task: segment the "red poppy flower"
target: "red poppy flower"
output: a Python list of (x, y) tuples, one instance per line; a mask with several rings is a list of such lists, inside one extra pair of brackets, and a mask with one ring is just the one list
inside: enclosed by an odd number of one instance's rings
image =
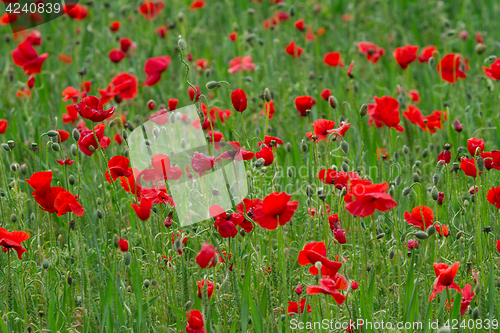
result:
[(40, 55), (36, 51), (31, 43), (27, 39), (18, 45), (16, 49), (11, 52), (12, 60), (17, 66), (22, 67), (23, 71), (29, 75), (34, 74), (41, 73), (41, 68), (44, 62), (49, 55), (48, 53), (44, 53)]
[(201, 268), (210, 268), (216, 265), (217, 263), (217, 254), (216, 250), (214, 246), (208, 243), (204, 243), (196, 256), (196, 261), (200, 267)]
[(128, 73), (119, 73), (112, 79), (110, 85), (108, 86), (110, 89), (111, 95), (114, 96), (118, 95), (122, 100), (128, 100), (132, 99), (136, 97), (138, 93), (138, 82), (136, 76)]
[(245, 92), (241, 89), (234, 89), (231, 94), (231, 98), (232, 104), (236, 111), (241, 112), (245, 111), (247, 107), (247, 98)]
[(496, 244), (496, 246), (499, 253), (500, 251), (500, 240), (498, 240)]
[(346, 237), (345, 235), (346, 231), (342, 229), (335, 229), (334, 231), (333, 229), (333, 234), (336, 241), (340, 244), (346, 244), (347, 242)]
[(449, 235), (449, 230), (447, 226), (443, 224), (439, 225), (440, 224), (436, 224), (435, 227), (436, 230), (439, 235), (444, 237), (448, 237)]
[(168, 27), (163, 25), (155, 29), (155, 34), (156, 34), (162, 38), (165, 38), (168, 32)]
[(75, 162), (72, 160), (68, 159), (64, 158), (66, 159), (57, 159), (56, 162), (61, 165), (71, 165)]
[(466, 284), (462, 290), (462, 298), (461, 302), (460, 311), (461, 316), (465, 315), (470, 304), (475, 295), (475, 294), (471, 285), (470, 284)]
[(152, 205), (153, 205), (152, 201), (146, 198), (142, 198), (139, 204), (139, 205), (135, 203), (131, 203), (131, 207), (133, 208), (136, 213), (138, 218), (144, 221), (145, 221), (150, 217)]
[(6, 25), (15, 23), (18, 19), (18, 15), (14, 13), (4, 13), (0, 18), (0, 25)]
[(287, 45), (285, 49), (286, 53), (287, 53), (295, 59), (300, 57), (304, 49), (300, 47), (292, 40), (289, 45)]
[(321, 275), (335, 276), (342, 265), (340, 262), (332, 261), (327, 258), (327, 254), (326, 247), (324, 242), (310, 242), (305, 244), (303, 250), (299, 251), (298, 259), (299, 265), (304, 266), (311, 264), (312, 266), (309, 267), (309, 271), (311, 275), (318, 275), (319, 272), (315, 264), (318, 261), (322, 263), (321, 270)]
[[(108, 182), (111, 183), (111, 180), (114, 181), (120, 177), (124, 176), (128, 177), (132, 175), (132, 173), (129, 169), (130, 162), (127, 157), (121, 156), (115, 156), (109, 160), (108, 165), (109, 171), (106, 171), (105, 176)], [(111, 179), (110, 177), (110, 172), (111, 174)]]
[(412, 124), (415, 124), (419, 126), (422, 130), (427, 131), (427, 129), (426, 124), (424, 120), (425, 118), (421, 111), (417, 107), (413, 105), (409, 105), (407, 111), (403, 111), (403, 116), (409, 120)]
[(204, 291), (204, 287), (205, 281), (207, 284), (207, 289), (208, 299), (210, 299), (213, 293), (214, 289), (214, 283), (208, 280), (203, 279), (199, 281), (197, 281), (197, 284), (198, 290), (197, 294), (199, 298), (202, 298), (202, 291)]
[(404, 46), (396, 48), (393, 52), (393, 55), (396, 60), (402, 69), (406, 69), (410, 63), (414, 62), (416, 60), (419, 47), (412, 45), (408, 44)]
[(136, 43), (134, 43), (128, 38), (120, 38), (119, 42), (121, 51), (122, 51), (125, 53), (127, 53), (129, 51), (130, 47), (134, 45)]
[(445, 163), (448, 164), (450, 163), (451, 159), (451, 152), (447, 150), (444, 151), (438, 155), (437, 161), (441, 164)]
[(492, 187), (487, 193), (487, 199), (489, 203), (493, 205), (498, 209), (500, 209), (500, 186), (498, 187)]
[(250, 56), (245, 56), (243, 57), (237, 57), (230, 60), (229, 65), (228, 73), (233, 74), (243, 71), (254, 71), (255, 69), (255, 65), (252, 61), (252, 57)]
[(8, 121), (4, 119), (0, 119), (0, 134), (4, 134), (6, 132), (8, 125)]
[(331, 131), (335, 126), (335, 122), (330, 120), (324, 119), (317, 119), (313, 124), (314, 133), (310, 132), (306, 133), (306, 136), (312, 141), (314, 141), (312, 137), (313, 134), (316, 135), (316, 140), (317, 142), (325, 140), (328, 136)]
[(303, 117), (307, 115), (306, 111), (311, 108), (316, 104), (316, 100), (313, 98), (309, 96), (305, 95), (306, 96), (300, 96), (296, 98), (295, 99), (294, 104), (295, 102), (295, 106), (301, 117)]
[(341, 57), (341, 56), (340, 52), (329, 52), (324, 55), (323, 62), (327, 65), (332, 67), (336, 67), (339, 66), (343, 68), (344, 66), (344, 61)]
[(368, 42), (359, 42), (357, 46), (358, 46), (358, 51), (366, 55), (368, 61), (374, 64), (377, 63), (381, 56), (385, 55), (385, 50), (372, 43)]
[(28, 251), (20, 245), (21, 243), (29, 238), (28, 233), (21, 231), (16, 231), (8, 232), (5, 228), (0, 228), (0, 244), (3, 248), (3, 253), (7, 253), (10, 248), (16, 251), (20, 260), (22, 260), (22, 254)]
[(415, 102), (416, 103), (420, 103), (421, 100), (419, 92), (416, 90), (410, 90), (409, 93), (411, 101)]
[(418, 58), (418, 61), (421, 63), (427, 63), (437, 50), (437, 47), (430, 45), (432, 46), (427, 46), (423, 48)]
[(77, 89), (71, 86), (69, 86), (62, 91), (62, 97), (63, 95), (62, 101), (65, 101), (72, 100), (75, 104), (80, 96), (80, 91)]
[[(289, 306), (287, 307), (287, 311), (289, 315), (294, 315), (299, 313), (299, 306), (297, 302), (292, 301), (288, 301)], [(304, 298), (303, 297), (300, 301), (300, 313), (303, 313), (305, 308), (306, 299)], [(311, 307), (308, 303), (307, 308), (307, 312), (312, 312)]]
[(265, 109), (261, 111), (260, 112), (261, 115), (266, 116), (268, 113), (269, 119), (270, 120), (272, 120), (275, 112), (274, 101), (272, 100), (269, 102), (265, 102)]
[(338, 305), (342, 305), (346, 297), (337, 290), (347, 290), (349, 285), (348, 281), (344, 276), (340, 274), (336, 274), (335, 276), (328, 276), (321, 278), (319, 286), (308, 286), (307, 291), (308, 295), (321, 294), (328, 294), (332, 296)]
[(236, 40), (237, 36), (237, 32), (235, 31), (236, 32), (229, 33), (228, 36), (233, 43)]
[(376, 103), (368, 104), (368, 113), (370, 117), (368, 122), (370, 126), (374, 122), (377, 128), (381, 128), (384, 124), (389, 127), (393, 127), (399, 132), (403, 132), (404, 128), (399, 124), (400, 120), (399, 113), (399, 105), (398, 101), (394, 98), (390, 96), (384, 96), (380, 97), (374, 97)]
[(206, 3), (205, 1), (200, 0), (196, 0), (192, 2), (189, 8), (190, 8), (191, 11), (198, 9), (201, 9), (205, 7)]
[(176, 109), (178, 102), (178, 100), (173, 98), (172, 98), (170, 99), (169, 99), (167, 103), (168, 107), (168, 108), (170, 111), (174, 111)]
[[(472, 159), (462, 158), (461, 161), (460, 165), (460, 169), (462, 169), (467, 176), (476, 177), (477, 177), (477, 169), (475, 164), (474, 159)], [(478, 173), (481, 174), (482, 174), (482, 172)]]
[(460, 132), (463, 130), (463, 126), (462, 125), (458, 119), (455, 119), (453, 124), (454, 128), (455, 131)]
[(489, 68), (484, 66), (483, 65), (482, 69), (485, 75), (489, 78), (493, 80), (499, 80), (500, 78), (500, 59), (496, 59), (493, 64), (491, 64)]
[(206, 155), (202, 153), (195, 152), (193, 155), (192, 162), (191, 160), (191, 165), (194, 171), (198, 172), (200, 174), (204, 172), (212, 169), (214, 165), (214, 160), (215, 160), (213, 156)]
[(434, 268), (436, 279), (433, 286), (433, 290), (431, 295), (428, 301), (432, 301), (437, 295), (439, 293), (448, 288), (454, 289), (458, 291), (458, 292), (462, 294), (460, 287), (453, 281), (458, 271), (459, 266), (460, 262), (455, 262), (451, 267), (446, 264), (442, 263), (434, 263)]
[(71, 19), (75, 19), (78, 21), (80, 21), (88, 17), (88, 10), (86, 6), (78, 4), (79, 3), (68, 3), (63, 6), (63, 10)]
[(254, 152), (246, 151), (243, 146), (243, 149), (238, 142), (233, 141), (229, 141), (226, 143), (234, 149), (227, 150), (216, 158), (215, 161), (217, 163), (222, 159), (238, 161), (246, 160), (250, 160), (254, 158), (255, 156)]
[(220, 234), (224, 238), (234, 238), (238, 232), (236, 226), (241, 224), (244, 220), (243, 215), (238, 213), (233, 213), (227, 214), (221, 206), (217, 205), (212, 205), (209, 209), (211, 216), (215, 218), (215, 228)]
[(196, 102), (198, 102), (201, 94), (200, 89), (197, 85), (196, 87), (195, 85), (196, 91), (191, 87), (188, 88), (188, 95), (191, 101), (193, 101), (195, 97), (195, 92), (196, 94)]
[(350, 78), (353, 79), (354, 77), (352, 73), (354, 66), (354, 61), (351, 61), (351, 62), (348, 69), (347, 73)]
[(118, 63), (125, 58), (125, 53), (121, 50), (117, 49), (113, 49), (109, 52), (108, 56), (110, 60), (114, 63)]
[(439, 63), (437, 67), (437, 70), (443, 80), (451, 83), (455, 83), (460, 78), (465, 78), (467, 77), (465, 73), (462, 68), (463, 60), (462, 56), (457, 53), (451, 53), (444, 56)]
[[(89, 149), (91, 145), (94, 149), (94, 150), (99, 148), (99, 146), (104, 149), (108, 147), (111, 141), (109, 138), (104, 136), (105, 123), (102, 123), (94, 127), (95, 133), (91, 130), (85, 130), (80, 133), (80, 138), (78, 142), (80, 150), (87, 156), (91, 156), (94, 152)], [(99, 145), (97, 144), (96, 137), (99, 141)]]
[(442, 129), (443, 124), (441, 122), (447, 119), (447, 113), (442, 111), (436, 110), (434, 112), (423, 118), (426, 122), (426, 126), (427, 128), (430, 133), (435, 133), (438, 129)]
[(84, 210), (81, 205), (77, 200), (75, 196), (69, 192), (63, 189), (62, 191), (56, 191), (60, 193), (58, 193), (53, 202), (53, 207), (57, 212), (58, 217), (65, 214), (69, 212), (73, 212), (76, 216), (84, 216)]
[(372, 215), (377, 210), (385, 212), (397, 206), (397, 202), (393, 199), (389, 193), (385, 193), (390, 186), (386, 183), (382, 183), (380, 184), (372, 184), (368, 185), (364, 184), (357, 184), (352, 187), (352, 194), (356, 200), (349, 203), (345, 206), (345, 209), (354, 216), (365, 217)]
[(72, 123), (73, 126), (74, 124), (78, 118), (78, 113), (75, 107), (76, 106), (72, 104), (66, 106), (67, 113), (64, 113), (62, 116), (63, 123), (67, 124), (68, 123)]
[(120, 21), (112, 21), (111, 23), (110, 21), (109, 27), (110, 31), (115, 32), (117, 32), (120, 28), (121, 24)]
[(79, 103), (75, 105), (75, 108), (82, 118), (90, 120), (94, 122), (100, 122), (112, 116), (116, 108), (112, 107), (107, 110), (103, 110), (103, 106), (99, 99), (95, 96), (89, 96), (82, 99)]
[(322, 98), (327, 101), (329, 100), (329, 98), (332, 94), (331, 95), (331, 90), (327, 88), (323, 89), (320, 95), (321, 97)]
[(57, 59), (61, 62), (68, 64), (72, 64), (72, 56), (70, 55), (61, 54), (57, 56)]
[(295, 28), (301, 31), (305, 31), (305, 24), (303, 19), (301, 19), (297, 20), (294, 24)]
[(413, 208), (411, 214), (408, 212), (404, 212), (404, 218), (407, 222), (407, 223), (419, 228), (424, 232), (429, 226), (433, 225), (434, 215), (432, 209), (426, 206), (418, 206)]
[(139, 13), (143, 16), (145, 20), (151, 20), (155, 18), (160, 14), (164, 7), (164, 5), (163, 1), (159, 0), (154, 0), (156, 1), (146, 1), (142, 2), (140, 7), (139, 8)]
[(476, 42), (480, 44), (484, 44), (484, 39), (481, 33), (482, 32), (476, 32), (475, 36), (476, 40)]
[(35, 85), (35, 75), (31, 74), (33, 75), (30, 75), (27, 81), (27, 83), (26, 83), (29, 89), (33, 89)]
[(278, 224), (282, 226), (291, 220), (299, 204), (297, 201), (290, 201), (291, 196), (283, 192), (282, 193), (274, 192), (265, 197), (263, 201), (258, 204), (254, 209), (254, 216), (255, 220), (261, 227), (269, 230), (273, 230), (277, 228)]
[(186, 327), (186, 333), (206, 333), (206, 331), (204, 327), (204, 323), (203, 316), (200, 311), (192, 309), (188, 312), (187, 313), (187, 321), (188, 323)]
[(127, 252), (129, 249), (129, 245), (127, 240), (120, 238), (118, 242), (118, 246), (119, 246), (121, 251), (123, 252)]
[(255, 155), (255, 156), (257, 159), (262, 158), (264, 159), (264, 166), (267, 166), (273, 163), (274, 159), (274, 155), (271, 147), (263, 146)]
[(147, 77), (146, 81), (143, 84), (143, 86), (153, 86), (159, 82), (161, 78), (162, 73), (167, 69), (169, 65), (171, 60), (171, 56), (162, 56), (158, 57), (149, 58), (146, 62), (144, 66), (144, 72), (146, 73)]
[(467, 140), (467, 148), (470, 155), (473, 156), (479, 155), (484, 152), (485, 143), (483, 139), (478, 139), (474, 137)]

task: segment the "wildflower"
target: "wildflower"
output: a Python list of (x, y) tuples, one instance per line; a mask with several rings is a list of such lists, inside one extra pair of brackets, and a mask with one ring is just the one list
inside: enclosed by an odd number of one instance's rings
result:
[(466, 284), (462, 290), (462, 298), (461, 302), (460, 311), (461, 316), (465, 315), (466, 312), (475, 295), (475, 294), (471, 285), (470, 284)]
[[(470, 155), (473, 156), (479, 155), (484, 151), (484, 147), (485, 145), (484, 140), (475, 138), (474, 137), (467, 140), (467, 148)], [(479, 151), (476, 150), (479, 148)]]
[(155, 18), (160, 14), (164, 7), (164, 5), (163, 1), (159, 0), (155, 1), (146, 1), (142, 2), (138, 10), (141, 15), (143, 15), (144, 19), (147, 20), (151, 20)]
[(427, 63), (432, 56), (433, 58), (435, 51), (436, 53), (437, 49), (436, 47), (431, 45), (432, 46), (427, 46), (423, 48), (418, 58), (418, 61), (421, 63)]
[(63, 10), (69, 17), (78, 21), (80, 21), (88, 17), (88, 10), (86, 6), (76, 3), (68, 3), (63, 6)]
[(487, 198), (488, 202), (494, 206), (498, 209), (500, 209), (500, 186), (498, 187), (492, 187), (487, 193)]
[(404, 128), (399, 124), (400, 120), (399, 113), (399, 105), (398, 101), (394, 98), (389, 96), (385, 96), (381, 97), (374, 97), (376, 103), (368, 104), (368, 113), (370, 117), (369, 121), (369, 125), (375, 124), (378, 129), (384, 125), (389, 127), (393, 127), (399, 132), (403, 132)]
[(157, 57), (150, 58), (145, 62), (144, 69), (145, 74), (146, 72), (147, 78), (143, 84), (143, 86), (154, 86), (160, 81), (162, 73), (167, 70), (171, 60), (171, 56), (161, 56)]
[(314, 133), (310, 132), (306, 133), (306, 136), (313, 142), (312, 135), (316, 135), (316, 140), (317, 142), (322, 141), (326, 139), (333, 129), (335, 125), (335, 122), (330, 120), (324, 119), (317, 119), (313, 124)]
[(451, 53), (444, 56), (439, 63), (437, 67), (437, 70), (443, 80), (450, 83), (454, 83), (460, 78), (465, 78), (467, 77), (460, 65), (463, 64), (463, 59), (461, 55), (456, 53)]
[(241, 112), (245, 111), (247, 107), (247, 98), (245, 92), (241, 89), (234, 89), (231, 94), (231, 98), (232, 104), (236, 111)]
[(257, 204), (254, 209), (254, 216), (255, 220), (261, 227), (269, 230), (273, 230), (277, 228), (278, 224), (282, 226), (289, 222), (293, 216), (299, 204), (297, 201), (290, 201), (291, 196), (283, 192), (282, 193), (274, 192), (265, 197), (262, 201)]
[(457, 273), (460, 263), (456, 261), (451, 267), (446, 264), (442, 263), (434, 263), (434, 268), (436, 279), (434, 283), (433, 290), (429, 299), (431, 302), (437, 295), (437, 294), (448, 288), (454, 289), (461, 293), (462, 292), (459, 286), (453, 281)]
[(397, 202), (393, 199), (389, 193), (384, 193), (390, 188), (386, 182), (381, 184), (372, 184), (368, 185), (364, 184), (357, 184), (352, 187), (352, 194), (356, 200), (349, 203), (345, 206), (345, 209), (354, 216), (365, 217), (372, 215), (377, 210), (385, 212), (397, 206)]
[(126, 57), (125, 53), (122, 51), (118, 49), (112, 49), (108, 54), (109, 59), (114, 63), (118, 63)]
[(196, 261), (200, 267), (201, 268), (210, 268), (216, 265), (217, 261), (217, 254), (215, 248), (215, 247), (208, 243), (204, 243), (201, 248), (201, 249), (196, 256)]
[(116, 108), (112, 107), (107, 110), (103, 110), (102, 104), (99, 99), (95, 96), (89, 96), (82, 99), (79, 103), (74, 106), (76, 110), (82, 118), (90, 120), (94, 122), (100, 122), (112, 116)]
[[(287, 307), (287, 311), (289, 315), (294, 315), (299, 313), (299, 304), (296, 302), (292, 301), (288, 301), (289, 306)], [(303, 313), (305, 309), (306, 298), (302, 298), (300, 301), (300, 313)], [(312, 312), (311, 307), (308, 303), (307, 308), (307, 312)]]
[(339, 290), (347, 290), (349, 285), (348, 282), (343, 275), (337, 274), (333, 276), (326, 276), (320, 279), (320, 286), (308, 286), (307, 291), (308, 295), (319, 294), (328, 294), (332, 296), (338, 305), (342, 305), (346, 297), (339, 292)]
[(488, 68), (488, 67), (483, 66), (482, 69), (485, 75), (489, 78), (496, 81), (500, 79), (500, 59), (496, 59), (492, 65)]
[(342, 264), (338, 262), (329, 260), (326, 256), (327, 255), (325, 243), (323, 242), (310, 242), (305, 244), (303, 250), (299, 251), (298, 259), (299, 265), (304, 266), (309, 264), (313, 265), (309, 267), (309, 271), (311, 275), (319, 275), (319, 270), (315, 264), (320, 261), (321, 265), (321, 273), (323, 276), (327, 275), (332, 277), (336, 275)]
[(327, 65), (332, 67), (336, 67), (338, 66), (343, 68), (344, 66), (344, 61), (341, 57), (341, 54), (338, 52), (329, 52), (324, 55), (323, 62)]
[(123, 252), (127, 252), (129, 249), (129, 245), (127, 240), (120, 238), (118, 242), (118, 246), (119, 246), (121, 251)]
[(207, 284), (207, 289), (208, 299), (210, 299), (213, 293), (214, 289), (214, 283), (208, 280), (203, 279), (201, 280), (196, 282), (198, 290), (197, 295), (200, 298), (202, 298), (202, 292), (204, 291), (204, 287), (205, 281)]
[(285, 48), (286, 53), (287, 53), (295, 59), (300, 57), (304, 49), (300, 47), (292, 40), (289, 45)]
[(22, 254), (28, 251), (20, 245), (21, 243), (29, 238), (28, 234), (23, 231), (16, 231), (8, 232), (5, 228), (0, 228), (0, 246), (2, 246), (3, 252), (6, 253), (11, 249), (15, 250), (17, 252), (19, 260), (22, 260)]
[(44, 62), (49, 55), (48, 53), (44, 53), (38, 56), (38, 52), (34, 48), (32, 44), (27, 40), (25, 40), (18, 45), (16, 49), (11, 52), (12, 60), (17, 66), (22, 67), (23, 71), (29, 75), (34, 74), (41, 73), (41, 68)]
[(393, 53), (393, 55), (396, 60), (402, 69), (406, 69), (410, 63), (414, 62), (417, 58), (418, 46), (408, 44), (405, 46), (396, 48)]
[(206, 331), (204, 327), (204, 323), (203, 316), (200, 311), (193, 309), (188, 312), (187, 313), (187, 320), (186, 333), (206, 333)]
[[(85, 130), (80, 133), (81, 135), (78, 144), (80, 149), (85, 155), (90, 156), (92, 155), (94, 151), (100, 147), (106, 149), (109, 145), (111, 141), (109, 138), (104, 136), (105, 123), (102, 123), (94, 127), (95, 133), (91, 130)], [(96, 137), (99, 141), (99, 145), (97, 144)]]
[(254, 71), (255, 69), (255, 65), (252, 61), (252, 57), (250, 56), (245, 56), (243, 57), (237, 57), (230, 60), (229, 65), (228, 73), (233, 74), (243, 71)]
[(385, 54), (385, 50), (372, 43), (368, 42), (360, 42), (357, 44), (358, 50), (359, 52), (365, 54), (366, 56), (368, 61), (374, 64), (376, 64), (380, 58), (381, 57)]
[(133, 203), (131, 203), (131, 207), (133, 208), (136, 213), (138, 218), (144, 221), (145, 221), (150, 217), (151, 209), (153, 204), (152, 201), (146, 198), (142, 198), (139, 204)]
[(411, 213), (407, 212), (404, 213), (404, 219), (410, 224), (423, 231), (425, 231), (429, 226), (433, 225), (434, 215), (432, 209), (426, 206), (418, 206), (413, 208)]
[[(461, 161), (460, 165), (460, 169), (462, 169), (467, 176), (476, 177), (477, 177), (477, 169), (475, 164), (474, 159), (472, 159), (462, 158)], [(479, 174), (482, 174), (482, 172), (479, 172)]]
[(312, 108), (316, 103), (315, 99), (309, 96), (305, 95), (306, 96), (300, 96), (294, 99), (295, 106), (301, 117), (305, 117), (307, 114), (307, 110)]

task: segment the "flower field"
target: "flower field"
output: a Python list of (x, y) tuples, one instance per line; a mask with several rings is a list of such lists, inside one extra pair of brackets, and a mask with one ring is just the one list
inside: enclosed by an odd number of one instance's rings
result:
[(499, 5), (496, 1), (376, 0), (256, 0), (86, 1), (62, 3), (60, 17), (14, 11), (17, 2), (32, 3), (37, 11), (58, 1), (0, 0), (0, 88), (0, 215), (0, 332), (281, 332), (500, 332), (500, 133), (498, 81), (500, 77)]

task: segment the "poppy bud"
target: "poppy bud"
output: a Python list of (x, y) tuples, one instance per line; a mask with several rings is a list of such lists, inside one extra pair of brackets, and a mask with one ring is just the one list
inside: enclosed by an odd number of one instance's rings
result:
[(379, 233), (381, 234), (377, 234), (376, 238), (379, 239), (383, 239), (381, 238), (385, 237), (386, 234), (384, 233)]
[(306, 188), (306, 194), (308, 197), (312, 197), (313, 194), (314, 196), (314, 190), (311, 185), (307, 185)]
[(360, 116), (363, 117), (367, 114), (368, 107), (367, 104), (363, 104), (360, 109), (359, 112)]
[(2, 149), (3, 149), (8, 152), (11, 151), (11, 150), (8, 144), (6, 143), (2, 143), (1, 145)]
[(398, 175), (395, 180), (395, 184), (398, 188), (401, 184), (402, 182), (402, 177), (399, 175)]
[(88, 148), (91, 153), (95, 152), (96, 148), (92, 145), (88, 145), (90, 146)]
[(189, 301), (185, 303), (185, 311), (187, 311), (191, 308), (192, 304), (192, 303), (193, 302)]
[(319, 271), (320, 271), (322, 267), (322, 263), (319, 261), (318, 260), (315, 264), (316, 269)]
[(270, 102), (272, 99), (272, 95), (269, 89), (266, 87), (264, 90), (264, 95), (263, 93), (265, 101)]
[(71, 286), (73, 282), (73, 278), (70, 276), (68, 276), (67, 281), (68, 285), (70, 285)]
[(28, 174), (29, 170), (27, 165), (24, 163), (23, 163), (20, 168), (20, 170), (21, 174), (25, 175)]
[(410, 191), (411, 193), (411, 188), (409, 187), (405, 187), (402, 192), (402, 195), (405, 196), (409, 195)]
[(218, 88), (218, 83), (215, 81), (211, 81), (206, 84), (206, 88), (210, 90), (217, 88)]
[(77, 154), (77, 146), (74, 144), (72, 144), (70, 150), (70, 151), (72, 155), (72, 156), (76, 156)]
[(260, 158), (258, 159), (254, 162), (254, 166), (257, 168), (261, 167), (265, 162), (264, 158)]
[(60, 145), (57, 143), (53, 143), (51, 147), (53, 151), (57, 151), (56, 152), (60, 151)]
[(16, 223), (18, 220), (18, 218), (16, 214), (12, 214), (10, 217), (10, 219), (12, 223)]
[(122, 131), (122, 138), (125, 140), (127, 140), (128, 136), (128, 134), (126, 130), (124, 128)]
[(472, 203), (475, 203), (475, 194), (471, 194), (470, 198)]
[(15, 141), (11, 140), (10, 139), (7, 143), (10, 148), (12, 149), (14, 148), (16, 144), (15, 145)]
[(304, 153), (308, 152), (309, 147), (306, 142), (302, 141), (301, 149)]
[(402, 149), (402, 151), (406, 156), (409, 152), (409, 147), (405, 145), (404, 145)]
[(431, 69), (434, 69), (435, 65), (436, 65), (436, 61), (435, 57), (430, 57), (428, 61), (428, 64)]
[(318, 195), (319, 199), (323, 201), (325, 201), (327, 197), (327, 194), (326, 193), (322, 193)]
[(131, 254), (130, 252), (126, 252), (124, 258), (124, 262), (125, 266), (129, 266), (131, 264), (131, 260), (132, 260)]
[(116, 234), (114, 234), (113, 239), (112, 239), (114, 247), (117, 248), (119, 247), (119, 241), (120, 237)]
[(290, 17), (291, 15), (292, 17), (295, 16), (295, 7), (293, 6), (291, 6), (289, 10)]
[(42, 266), (44, 269), (48, 269), (50, 264), (49, 263), (48, 259), (44, 258), (46, 259), (43, 259), (42, 264)]
[(367, 265), (367, 272), (370, 272), (372, 269), (373, 268), (371, 264), (369, 262)]
[(420, 175), (417, 173), (413, 173), (413, 182), (418, 183), (420, 183)]
[[(185, 41), (181, 38), (180, 38), (178, 42), (178, 46), (181, 50), (185, 50), (187, 46)], [(180, 12), (179, 14), (181, 14)]]
[(433, 226), (435, 225), (432, 225), (428, 227), (426, 231), (426, 233), (427, 233), (429, 237), (433, 235), (436, 231), (435, 227)]
[(13, 172), (17, 172), (17, 171), (19, 167), (20, 166), (16, 163), (12, 163), (10, 166), (11, 171)]
[(395, 256), (395, 254), (394, 250), (391, 249), (388, 256), (390, 257), (388, 258), (392, 260)]
[(78, 129), (74, 128), (76, 129), (73, 129), (72, 134), (72, 138), (76, 141), (78, 141), (80, 138), (80, 131), (79, 133)]
[(345, 154), (348, 154), (349, 150), (349, 145), (347, 141), (342, 141), (340, 144), (340, 146), (342, 150)]
[(477, 307), (475, 307), (472, 312), (472, 317), (475, 321), (476, 320), (479, 318), (480, 311), (479, 313), (479, 308)]
[(432, 190), (431, 191), (432, 199), (436, 201), (436, 199), (437, 201), (439, 197), (439, 193), (436, 187), (437, 186), (433, 186)]
[(148, 288), (150, 285), (151, 284), (149, 280), (147, 279), (146, 278), (143, 282), (143, 286), (146, 288)]
[(47, 132), (47, 135), (50, 137), (57, 137), (59, 133), (55, 130), (51, 130)]
[(479, 44), (476, 44), (475, 49), (476, 53), (481, 54), (485, 52), (487, 48), (485, 44), (481, 43), (477, 43)]
[(418, 239), (422, 239), (423, 240), (428, 238), (430, 236), (425, 232), (421, 231), (417, 231), (415, 235)]
[(338, 105), (338, 101), (337, 100), (333, 95), (330, 95), (328, 99), (329, 105), (332, 107), (330, 108), (336, 109)]

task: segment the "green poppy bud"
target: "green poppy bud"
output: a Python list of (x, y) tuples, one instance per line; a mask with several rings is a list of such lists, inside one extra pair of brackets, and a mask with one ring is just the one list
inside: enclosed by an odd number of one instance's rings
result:
[(3, 149), (8, 152), (11, 151), (11, 150), (8, 144), (6, 143), (2, 143), (1, 145), (2, 149)]
[(57, 143), (53, 143), (51, 148), (52, 148), (53, 151), (59, 152), (60, 150), (60, 145)]
[(417, 238), (423, 240), (428, 238), (430, 236), (425, 232), (421, 231), (417, 231), (415, 235)]
[(130, 252), (126, 252), (124, 258), (124, 262), (125, 266), (129, 266), (131, 263), (132, 258)]
[(10, 139), (7, 143), (10, 148), (13, 149), (16, 145), (15, 141), (11, 140)]
[(347, 141), (342, 141), (340, 144), (340, 146), (342, 150), (345, 154), (348, 154), (349, 150), (349, 145)]
[(76, 141), (78, 141), (80, 139), (80, 135), (81, 136), (79, 131), (77, 131), (79, 130), (75, 128), (74, 130), (73, 128), (72, 134), (72, 138)]
[(78, 151), (77, 148), (78, 147), (74, 144), (72, 144), (70, 150), (70, 151), (72, 155), (72, 156), (76, 156)]
[(364, 117), (367, 113), (368, 108), (367, 104), (363, 104), (360, 109), (359, 111), (359, 115), (362, 117)]
[(311, 185), (307, 185), (306, 188), (306, 194), (308, 197), (312, 197), (313, 194), (314, 196), (314, 190)]
[(267, 102), (270, 102), (272, 100), (272, 96), (270, 90), (267, 88), (265, 88), (264, 93), (264, 97)]
[(48, 269), (50, 265), (48, 259), (44, 258), (46, 259), (43, 259), (42, 263), (42, 267), (45, 269)]
[(480, 312), (478, 307), (475, 307), (472, 312), (472, 317), (475, 321), (476, 320), (479, 318)]
[(432, 225), (428, 227), (426, 231), (426, 233), (427, 233), (429, 237), (433, 235), (434, 233), (435, 235), (436, 230), (434, 226), (435, 225)]
[(431, 191), (432, 199), (436, 201), (439, 197), (439, 193), (437, 188), (435, 187), (437, 186), (433, 186), (432, 190)]
[(405, 187), (402, 192), (402, 195), (405, 196), (409, 195), (411, 191), (411, 188), (409, 187)]
[(18, 218), (16, 214), (12, 214), (10, 217), (10, 219), (12, 223), (16, 223), (18, 220)]
[(391, 249), (388, 256), (390, 257), (388, 258), (392, 260), (395, 256), (395, 254), (394, 250)]
[(398, 175), (395, 180), (395, 184), (398, 188), (401, 184), (402, 182), (402, 177), (399, 175)]
[(47, 132), (47, 135), (52, 138), (53, 137), (57, 137), (59, 135), (58, 131), (54, 130), (51, 130)]
[(218, 83), (215, 81), (211, 81), (206, 84), (206, 88), (210, 90), (217, 88), (218, 88)]
[(186, 43), (181, 37), (178, 42), (178, 45), (181, 50), (185, 50), (187, 47)]
[(431, 69), (434, 69), (436, 65), (436, 61), (435, 57), (430, 57), (428, 61), (428, 64)]
[(120, 237), (116, 234), (114, 234), (113, 239), (113, 244), (115, 248), (118, 248), (119, 244), (119, 239)]
[(413, 175), (413, 182), (418, 183), (420, 183), (420, 176), (419, 174), (415, 172)]

